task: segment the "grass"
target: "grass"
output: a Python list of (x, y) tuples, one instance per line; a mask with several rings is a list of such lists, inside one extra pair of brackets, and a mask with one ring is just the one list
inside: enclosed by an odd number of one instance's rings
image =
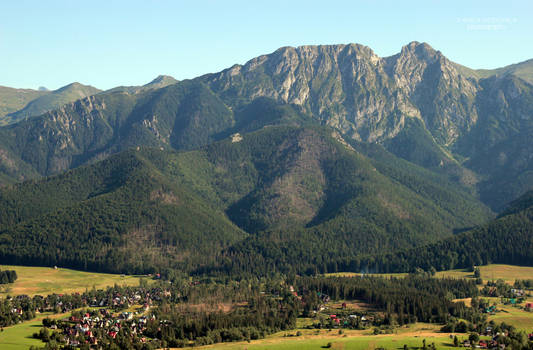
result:
[(505, 322), (507, 324), (512, 325), (518, 329), (523, 330), (529, 333), (533, 331), (533, 312), (528, 312), (518, 308), (510, 305), (506, 305), (498, 304), (496, 309), (501, 310), (494, 315), (489, 316), (488, 320), (493, 320), (497, 323)]
[[(479, 266), (481, 277), (484, 281), (501, 279), (510, 284), (513, 284), (516, 279), (533, 279), (533, 267), (516, 266), (512, 265), (496, 264), (491, 264), (484, 266)], [(436, 273), (436, 277), (443, 278), (444, 277), (474, 279), (473, 273), (464, 269), (441, 271)], [(348, 272), (335, 273), (327, 274), (327, 276), (352, 277), (361, 275), (360, 273)], [(407, 275), (406, 273), (391, 273), (389, 274), (374, 274), (372, 275), (387, 277), (403, 277)]]
[(14, 283), (3, 287), (3, 291), (0, 294), (0, 296), (25, 294), (30, 295), (46, 295), (55, 293), (59, 294), (66, 293), (82, 292), (93, 287), (102, 288), (116, 284), (121, 285), (139, 285), (140, 276), (124, 276), (113, 274), (93, 273), (61, 268), (56, 269), (47, 267), (34, 267), (1, 265), (0, 270), (16, 270), (18, 278)]
[(56, 319), (67, 316), (69, 314), (62, 314), (42, 313), (37, 318), (16, 325), (4, 328), (2, 332), (0, 332), (0, 349), (5, 350), (14, 350), (27, 349), (31, 346), (38, 346), (42, 347), (44, 344), (39, 339), (35, 339), (32, 337), (33, 333), (38, 332), (42, 325), (42, 319), (48, 317)]
[[(500, 279), (510, 284), (514, 283), (516, 279), (533, 279), (533, 267), (518, 266), (499, 264), (490, 264), (492, 265), (479, 266), (480, 274), (484, 282), (492, 280), (496, 280)], [(452, 270), (437, 272), (436, 277), (445, 277), (473, 279), (473, 273), (464, 269), (459, 269), (457, 270)]]
[(372, 349), (380, 347), (388, 349), (403, 349), (403, 345), (406, 344), (411, 348), (421, 348), (425, 338), (428, 346), (432, 343), (435, 343), (437, 349), (449, 349), (452, 344), (452, 340), (447, 333), (438, 333), (438, 327), (434, 325), (419, 323), (411, 326), (399, 328), (395, 334), (370, 335), (368, 330), (363, 331), (345, 330), (343, 335), (338, 334), (338, 330), (321, 330), (316, 334), (317, 330), (300, 330), (303, 336), (295, 337), (285, 337), (286, 334), (296, 334), (297, 330), (277, 333), (264, 339), (247, 342), (242, 342), (217, 344), (198, 348), (200, 349), (254, 350), (271, 349), (296, 349), (300, 350), (315, 349), (323, 349), (328, 343), (332, 344), (331, 349), (352, 349), (357, 350)]
[[(509, 325), (512, 325), (518, 329), (530, 334), (533, 330), (533, 312), (526, 311), (520, 308), (525, 306), (525, 302), (532, 302), (530, 297), (523, 303), (519, 305), (520, 307), (514, 307), (511, 305), (506, 305), (501, 302), (501, 298), (497, 297), (480, 297), (480, 299), (487, 301), (492, 305), (495, 304), (498, 311), (493, 315), (488, 316), (489, 321), (493, 320), (497, 323), (501, 323), (504, 322)], [(456, 299), (456, 301), (464, 301), (467, 306), (470, 306), (471, 298), (467, 298), (465, 299)]]
[(492, 264), (494, 265), (480, 266), (481, 278), (485, 280), (493, 280), (502, 279), (509, 283), (514, 283), (516, 279), (533, 279), (533, 267), (516, 266), (508, 265)]

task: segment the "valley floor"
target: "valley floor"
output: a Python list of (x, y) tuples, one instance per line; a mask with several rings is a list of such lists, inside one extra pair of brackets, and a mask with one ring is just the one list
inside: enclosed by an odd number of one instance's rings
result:
[[(437, 349), (451, 348), (453, 343), (449, 333), (443, 333), (439, 332), (439, 326), (430, 324), (419, 323), (397, 329), (394, 334), (371, 335), (371, 331), (367, 330), (346, 330), (340, 335), (338, 330), (313, 330), (301, 329), (302, 336), (294, 336), (298, 330), (294, 330), (289, 332), (280, 332), (264, 339), (247, 342), (217, 344), (198, 348), (201, 349), (226, 349), (230, 350), (261, 349), (301, 349), (301, 350), (326, 348), (331, 342), (331, 349), (352, 349), (357, 350), (381, 348), (390, 349), (403, 349), (404, 343), (410, 348), (418, 348), (423, 346), (423, 339), (425, 339), (428, 346), (434, 343)], [(466, 338), (468, 335), (462, 335)]]
[[(216, 344), (197, 348), (200, 349), (254, 350), (269, 349), (322, 349), (322, 348), (359, 350), (380, 348), (402, 350), (406, 344), (410, 349), (422, 349), (424, 338), (429, 349), (434, 342), (436, 349), (453, 349), (453, 335), (457, 335), (460, 342), (468, 338), (468, 333), (440, 333), (441, 324), (418, 323), (395, 328), (391, 334), (383, 334), (373, 335), (373, 329), (358, 330), (346, 329), (307, 329), (315, 320), (311, 318), (298, 318), (297, 329), (279, 332), (258, 340)], [(102, 288), (115, 284), (132, 286), (139, 284), (141, 276), (129, 276), (83, 272), (60, 268), (9, 266), (2, 265), (0, 269), (4, 270), (11, 269), (17, 272), (18, 278), (15, 283), (2, 287), (3, 291), (0, 295), (4, 299), (8, 294), (14, 296), (22, 294), (28, 295), (79, 292), (93, 287)], [(60, 319), (71, 314), (54, 314), (46, 312), (39, 314), (33, 319), (0, 330), (0, 349), (12, 350), (19, 349), (27, 349), (31, 346), (44, 346), (41, 341), (31, 336), (42, 328), (42, 320), (46, 317)], [(500, 298), (480, 297), (496, 307), (496, 312), (487, 318), (498, 323), (504, 322), (528, 333), (533, 332), (533, 312), (524, 310), (523, 305), (511, 305)], [(489, 265), (479, 267), (483, 281), (502, 279), (511, 285), (516, 279), (533, 279), (533, 267), (525, 267), (506, 265)], [(345, 303), (349, 309), (372, 310), (370, 305), (354, 300), (350, 301), (336, 300), (328, 304), (325, 313), (334, 313), (341, 308), (341, 304)], [(437, 277), (474, 278), (472, 272), (461, 270), (437, 272)], [(529, 294), (522, 303), (533, 303), (533, 297)], [(339, 273), (334, 275), (352, 276), (359, 274), (347, 273)], [(461, 299), (469, 306), (471, 298)], [(405, 274), (390, 274), (400, 277)], [(137, 310), (127, 310), (133, 312)]]

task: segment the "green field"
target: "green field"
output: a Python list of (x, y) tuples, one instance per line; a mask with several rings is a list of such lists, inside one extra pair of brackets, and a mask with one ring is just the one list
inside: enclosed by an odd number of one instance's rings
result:
[(0, 349), (5, 350), (14, 350), (27, 349), (31, 346), (41, 346), (45, 345), (38, 339), (32, 338), (33, 333), (38, 332), (42, 326), (42, 319), (48, 317), (57, 319), (64, 317), (69, 314), (61, 314), (43, 313), (33, 320), (25, 322), (12, 326), (4, 328), (2, 332), (0, 332)]
[[(492, 305), (496, 305), (497, 312), (493, 315), (488, 316), (489, 321), (493, 320), (497, 323), (505, 322), (507, 324), (529, 333), (533, 332), (533, 312), (525, 311), (523, 308), (526, 302), (533, 302), (533, 298), (526, 298), (525, 302), (514, 306), (510, 304), (506, 305), (501, 302), (501, 298), (497, 297), (480, 297), (480, 299), (487, 301)], [(470, 305), (471, 298), (464, 299), (457, 299), (465, 301), (465, 305)]]
[(1, 286), (0, 296), (25, 294), (30, 295), (46, 295), (56, 293), (67, 293), (82, 292), (93, 287), (102, 288), (116, 284), (121, 285), (138, 285), (140, 276), (123, 276), (115, 274), (92, 273), (62, 268), (55, 269), (48, 267), (34, 267), (16, 266), (0, 265), (0, 270), (15, 270), (19, 278), (12, 284)]
[[(407, 344), (409, 348), (422, 347), (422, 338), (411, 336), (407, 337), (386, 335), (380, 335), (378, 336), (361, 336), (351, 337), (335, 336), (316, 338), (301, 337), (272, 339), (261, 341), (248, 343), (244, 342), (215, 345), (208, 347), (203, 347), (203, 349), (210, 349), (246, 350), (279, 349), (303, 350), (312, 349), (324, 349), (328, 343), (332, 344), (331, 349), (350, 349), (359, 350), (380, 348), (391, 349), (403, 349), (403, 345)], [(451, 343), (449, 338), (445, 336), (429, 336), (425, 338), (428, 344), (435, 343), (437, 349), (445, 349), (450, 347)]]
[(493, 320), (498, 323), (504, 322), (507, 324), (512, 325), (519, 329), (523, 330), (529, 333), (533, 331), (533, 312), (528, 312), (516, 307), (509, 305), (505, 305), (499, 304), (496, 309), (501, 310), (494, 315), (489, 316), (488, 320)]

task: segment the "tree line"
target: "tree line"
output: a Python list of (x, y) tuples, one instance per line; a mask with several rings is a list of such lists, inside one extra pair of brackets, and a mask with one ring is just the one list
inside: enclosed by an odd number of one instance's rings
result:
[(0, 284), (4, 284), (13, 283), (18, 277), (16, 271), (12, 270), (5, 270), (1, 271), (0, 269)]

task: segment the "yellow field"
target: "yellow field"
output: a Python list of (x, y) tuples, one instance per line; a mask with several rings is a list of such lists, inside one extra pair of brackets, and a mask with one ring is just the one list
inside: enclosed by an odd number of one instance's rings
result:
[(514, 266), (510, 265), (493, 264), (491, 265), (483, 266), (479, 266), (482, 279), (487, 280), (493, 280), (502, 279), (509, 283), (513, 283), (517, 279), (533, 279), (533, 267)]
[[(313, 330), (301, 329), (302, 336), (294, 336), (298, 330), (279, 332), (264, 339), (247, 342), (241, 342), (218, 344), (201, 347), (199, 349), (249, 350), (276, 349), (296, 349), (300, 350), (317, 349), (321, 349), (331, 342), (331, 349), (352, 349), (357, 350), (372, 349), (380, 347), (388, 349), (403, 349), (403, 345), (406, 344), (410, 347), (421, 347), (424, 338), (428, 346), (433, 342), (438, 349), (446, 349), (452, 346), (452, 341), (450, 334), (437, 332), (439, 326), (428, 324), (419, 323), (398, 329), (394, 334), (370, 335), (370, 330), (344, 330), (344, 334), (338, 334), (338, 330)], [(468, 335), (459, 336), (460, 340)]]
[[(501, 279), (511, 284), (517, 279), (533, 279), (533, 267), (528, 267), (498, 264), (490, 264), (492, 265), (479, 266), (481, 277), (484, 281)], [(465, 270), (466, 269), (458, 269), (456, 270), (441, 271), (436, 273), (436, 277), (445, 278), (443, 277), (460, 278), (474, 278), (473, 273)], [(360, 273), (344, 272), (335, 273), (327, 274), (329, 276), (336, 276), (345, 277), (360, 276)], [(398, 273), (394, 274), (374, 274), (377, 276), (381, 276), (388, 277), (392, 276), (397, 277), (403, 277), (407, 275), (406, 273)]]
[(505, 322), (507, 324), (512, 325), (519, 329), (523, 330), (529, 333), (533, 331), (533, 312), (528, 312), (518, 308), (510, 305), (506, 305), (498, 304), (496, 309), (501, 310), (494, 315), (489, 316), (488, 320), (493, 320), (497, 323)]
[(30, 295), (46, 295), (56, 293), (65, 293), (82, 292), (93, 287), (102, 288), (116, 284), (121, 285), (138, 285), (140, 276), (124, 276), (113, 274), (92, 273), (61, 268), (56, 269), (47, 267), (36, 267), (16, 266), (0, 265), (0, 270), (16, 270), (18, 278), (13, 284), (3, 285), (0, 296), (25, 294)]

